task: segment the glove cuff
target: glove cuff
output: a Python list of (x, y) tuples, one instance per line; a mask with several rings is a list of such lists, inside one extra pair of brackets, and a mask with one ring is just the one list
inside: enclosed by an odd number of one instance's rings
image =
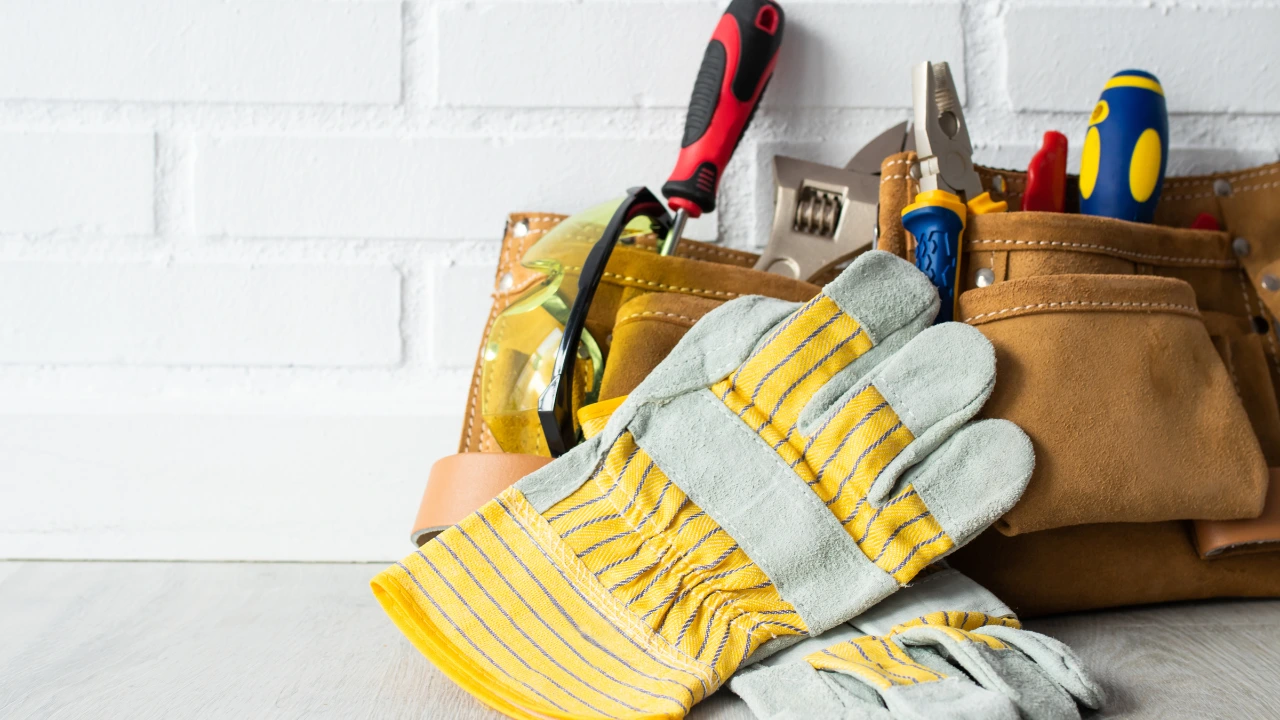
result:
[(372, 580), (373, 592), (386, 612), (417, 648), (454, 681), (489, 706), (512, 717), (648, 717), (658, 708), (679, 717), (722, 683), (712, 668), (682, 653), (640, 621), (598, 581), (516, 488), (511, 488), (490, 503)]

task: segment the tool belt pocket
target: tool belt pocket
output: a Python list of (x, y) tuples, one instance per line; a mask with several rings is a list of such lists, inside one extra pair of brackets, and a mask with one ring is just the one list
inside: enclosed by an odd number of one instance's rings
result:
[(1015, 279), (964, 292), (959, 299), (957, 318), (978, 327), (996, 346), (999, 382), (983, 414), (1013, 420), (1027, 432), (1036, 446), (1037, 468), (1023, 500), (996, 525), (1003, 534), (1012, 535), (1063, 526), (1108, 522), (1148, 522), (1192, 518), (1221, 519), (1257, 516), (1268, 475), (1266, 465), (1231, 375), (1203, 323), (1192, 285), (1176, 278), (1097, 273), (1111, 268), (1107, 254), (1081, 254), (1084, 273), (1071, 272), (1071, 256), (1051, 258), (1007, 258), (1008, 264), (1036, 263), (1059, 271)]

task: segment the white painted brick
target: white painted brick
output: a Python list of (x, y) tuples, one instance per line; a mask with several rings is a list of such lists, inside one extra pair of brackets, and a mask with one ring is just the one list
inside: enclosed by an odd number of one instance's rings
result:
[(647, 106), (673, 107), (686, 105), (706, 43), (722, 11), (713, 3), (680, 2), (667, 4), (497, 3), (444, 5), (439, 9), (439, 98), (446, 105), (508, 107), (592, 107)]
[(1015, 109), (1089, 111), (1108, 78), (1118, 70), (1134, 67), (1154, 72), (1161, 80), (1171, 112), (1280, 113), (1280, 79), (1276, 40), (1280, 25), (1280, 7), (1113, 7), (1091, 6), (1051, 7), (1012, 7), (1007, 19), (1009, 90)]
[(911, 66), (925, 60), (948, 62), (962, 99), (965, 95), (964, 39), (961, 29), (961, 4), (954, 2), (918, 4), (912, 3), (873, 4), (845, 3), (785, 3), (788, 25), (777, 68), (763, 103), (767, 106), (845, 107), (856, 108), (911, 108)]
[(454, 412), (395, 415), (353, 413), (336, 415), (163, 413), (149, 414), (0, 414), (0, 558), (35, 558), (257, 560), (393, 560), (409, 549), (408, 532), (433, 460), (455, 451), (462, 408)]
[(393, 103), (400, 97), (400, 4), (396, 2), (338, 3), (291, 0), (117, 0), (85, 3), (74, 0), (8, 0), (0, 5), (0, 97), (20, 99), (308, 103)]
[[(541, 4), (503, 3), (447, 5), (440, 10), (439, 99), (446, 105), (494, 107), (685, 107), (704, 49), (722, 11), (718, 5), (688, 2), (664, 4)], [(963, 42), (959, 3), (923, 4), (868, 4), (788, 3), (784, 46), (765, 102), (772, 106), (873, 107), (907, 107), (911, 104), (909, 67), (921, 59), (919, 48), (929, 48), (929, 58), (952, 61), (958, 83), (963, 84)], [(885, 42), (885, 35), (896, 31), (911, 41)]]
[(495, 264), (477, 265), (465, 265), (456, 264), (436, 269), (432, 305), (433, 324), (431, 330), (434, 364), (441, 367), (458, 368), (470, 368), (474, 364), (485, 325), (490, 312), (495, 269)]
[[(268, 237), (459, 238), (497, 238), (508, 212), (524, 210), (573, 213), (624, 193), (628, 187), (645, 183), (656, 192), (669, 174), (678, 150), (678, 141), (657, 140), (540, 138), (500, 142), (477, 139), (348, 137), (227, 137), (205, 138), (198, 143), (196, 175), (196, 232), (206, 235), (242, 235)], [(713, 216), (690, 223), (691, 236), (703, 238), (715, 235)]]
[(116, 134), (14, 132), (0, 134), (0, 232), (76, 231), (90, 233), (147, 235), (154, 231), (154, 206), (155, 142), (151, 133), (120, 133)]
[(234, 365), (253, 366), (390, 366), (400, 362), (400, 274), (392, 268), (367, 266), (273, 265), (161, 265), (17, 262), (0, 264), (0, 364)]

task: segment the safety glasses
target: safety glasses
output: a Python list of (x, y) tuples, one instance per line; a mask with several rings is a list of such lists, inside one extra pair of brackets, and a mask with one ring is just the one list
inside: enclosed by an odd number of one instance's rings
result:
[(672, 222), (662, 203), (646, 188), (632, 188), (624, 198), (607, 202), (564, 220), (533, 245), (520, 261), (523, 266), (537, 271), (543, 276), (494, 319), (482, 357), (480, 399), (482, 417), (503, 451), (559, 456), (577, 444), (578, 431), (574, 416), (577, 408), (597, 402), (604, 364), (600, 345), (586, 328), (587, 314), (612, 252), (618, 243), (633, 243), (638, 236), (654, 233), (664, 237)]

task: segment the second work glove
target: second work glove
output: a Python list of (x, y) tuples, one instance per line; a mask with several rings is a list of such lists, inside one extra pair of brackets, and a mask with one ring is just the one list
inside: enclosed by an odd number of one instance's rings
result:
[(934, 571), (846, 624), (791, 647), (737, 673), (729, 683), (730, 689), (742, 697), (760, 720), (819, 718), (850, 720), (1079, 720), (1078, 704), (1096, 710), (1102, 703), (1102, 692), (1067, 646), (1052, 638), (1023, 629), (1011, 610), (984, 588), (953, 569)]
[(816, 635), (859, 614), (909, 581), (926, 565), (966, 542), (1014, 505), (1034, 466), (1031, 443), (1017, 427), (1000, 419), (970, 423), (995, 383), (994, 349), (976, 329), (956, 323), (929, 327), (939, 306), (935, 288), (912, 265), (887, 253), (871, 252), (859, 258), (815, 299), (803, 305), (756, 297), (736, 299), (703, 318), (612, 415), (605, 428), (566, 455), (522, 480), (471, 516), (375, 578), (374, 593), (398, 626), (431, 661), (480, 700), (513, 717), (680, 717), (719, 686), (761, 646)]

